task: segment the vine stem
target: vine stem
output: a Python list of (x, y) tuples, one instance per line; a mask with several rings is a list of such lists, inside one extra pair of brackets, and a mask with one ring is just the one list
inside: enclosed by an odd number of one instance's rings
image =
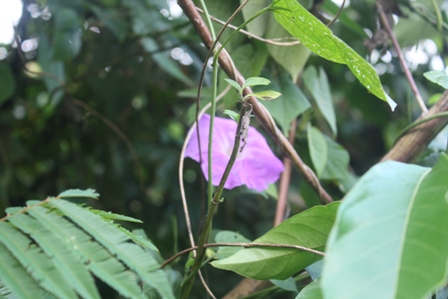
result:
[(182, 290), (181, 299), (187, 299), (191, 290), (194, 279), (202, 263), (203, 258), (205, 254), (205, 244), (209, 238), (213, 216), (221, 200), (221, 196), (223, 189), (237, 156), (240, 146), (240, 133), (245, 113), (251, 109), (251, 104), (243, 103), (241, 110), (235, 135), (235, 139), (233, 149), (223, 175), (211, 202), (210, 202), (202, 232), (201, 232), (198, 243), (197, 250), (197, 254), (192, 269), (182, 285)]
[(416, 98), (417, 102), (421, 109), (423, 113), (427, 113), (428, 109), (425, 104), (421, 95), (417, 87), (410, 71), (405, 60), (403, 53), (397, 40), (390, 26), (385, 13), (381, 4), (377, 0), (376, 3), (381, 22), (388, 33), (393, 45), (397, 52), (399, 60), (404, 72), (407, 79)]
[[(249, 248), (258, 247), (275, 248), (279, 248), (294, 249), (311, 253), (322, 256), (325, 256), (325, 253), (317, 250), (298, 245), (287, 244), (269, 243), (247, 243), (237, 242), (235, 243), (214, 243), (204, 244), (204, 248), (227, 246), (228, 247), (240, 247)], [(186, 253), (197, 250), (198, 246), (188, 248), (179, 252), (168, 259), (162, 264), (161, 263), (160, 269), (164, 268), (167, 265), (176, 259), (180, 256)]]
[[(331, 197), (320, 184), (316, 177), (302, 160), (293, 147), (279, 129), (273, 126), (271, 120), (270, 116), (267, 111), (254, 97), (248, 97), (248, 101), (253, 107), (253, 112), (261, 124), (270, 135), (280, 144), (299, 171), (306, 180), (320, 196), (323, 202), (328, 203), (333, 201)], [(211, 48), (213, 44), (209, 31), (196, 8), (192, 0), (178, 0), (185, 14), (189, 19), (207, 48)], [(233, 61), (226, 50), (223, 48), (219, 56), (219, 63), (222, 68), (230, 78), (242, 85), (245, 81), (244, 77), (241, 74), (234, 66)], [(254, 92), (247, 86), (244, 91), (244, 96)]]

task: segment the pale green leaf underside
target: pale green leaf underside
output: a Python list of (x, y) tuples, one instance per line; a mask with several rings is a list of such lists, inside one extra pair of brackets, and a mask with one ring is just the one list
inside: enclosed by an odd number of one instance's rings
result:
[(327, 76), (325, 72), (321, 66), (318, 71), (314, 66), (310, 66), (304, 71), (303, 78), (304, 83), (306, 87), (311, 93), (314, 98), (316, 103), (318, 107), (331, 129), (335, 137), (337, 135), (336, 118), (334, 107), (329, 84)]
[(428, 80), (441, 86), (446, 89), (448, 89), (448, 74), (443, 71), (428, 71), (430, 72), (425, 72), (424, 75)]
[(296, 297), (295, 299), (324, 299), (320, 285), (320, 278), (317, 279), (313, 281), (300, 291), (300, 292)]
[(322, 133), (316, 127), (309, 126), (307, 132), (307, 136), (309, 147), (310, 156), (312, 161), (318, 177), (320, 178), (324, 170), (327, 163), (328, 151), (327, 143)]
[(98, 199), (99, 195), (95, 190), (91, 189), (82, 190), (78, 189), (71, 189), (63, 192), (58, 195), (59, 198), (87, 198)]
[(358, 80), (372, 93), (389, 104), (392, 110), (396, 107), (396, 103), (388, 97), (383, 89), (379, 78), (374, 68), (350, 47), (337, 37), (333, 35), (332, 31), (304, 8), (295, 0), (280, 0), (276, 2), (275, 7), (280, 8), (274, 11), (274, 15), (277, 21), (304, 45), (316, 54), (326, 59), (337, 63), (346, 64), (350, 69)]
[(433, 170), (415, 165), (409, 165), (391, 161), (379, 164), (366, 173), (344, 199), (339, 209), (337, 218), (329, 239), (324, 265), (322, 286), (326, 299), (341, 298), (349, 299), (360, 298), (366, 299), (423, 298), (445, 282), (448, 253), (448, 208), (445, 196), (448, 190), (446, 179), (448, 175), (448, 158), (442, 155)]
[[(233, 271), (239, 274), (250, 278), (263, 280), (266, 279), (277, 279), (284, 280), (311, 264), (320, 259), (321, 257), (308, 252), (300, 251), (295, 249), (279, 248), (258, 248), (244, 248), (228, 258), (213, 262), (212, 265), (218, 268)], [(332, 226), (337, 208), (340, 203), (334, 203), (329, 205), (314, 207), (292, 217), (269, 231), (264, 235), (252, 243), (260, 243), (289, 244), (302, 246), (318, 250), (323, 250), (327, 239), (328, 234)]]

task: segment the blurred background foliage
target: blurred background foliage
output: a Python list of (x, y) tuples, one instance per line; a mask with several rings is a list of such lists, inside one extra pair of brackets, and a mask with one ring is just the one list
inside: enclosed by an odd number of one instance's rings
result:
[[(16, 42), (0, 45), (0, 208), (21, 205), (28, 199), (41, 199), (70, 188), (95, 188), (101, 195), (101, 200), (87, 203), (97, 208), (131, 216), (145, 221), (143, 227), (166, 259), (179, 248), (189, 247), (181, 204), (177, 170), (183, 141), (194, 116), (194, 96), (206, 51), (191, 25), (174, 0), (23, 0), (22, 16), (16, 28)], [(363, 44), (378, 28), (374, 1), (351, 0), (331, 30), (375, 66), (386, 89), (398, 104), (395, 113), (357, 82), (346, 66), (335, 64), (315, 56), (301, 46), (287, 47), (273, 46), (238, 33), (227, 47), (237, 66), (246, 77), (261, 75), (272, 79), (271, 89), (281, 89), (285, 95), (283, 101), (266, 104), (271, 111), (277, 109), (277, 119), (282, 129), (287, 133), (289, 120), (282, 122), (281, 116), (300, 119), (294, 146), (310, 166), (306, 126), (310, 122), (322, 132), (345, 148), (350, 158), (350, 172), (353, 179), (377, 162), (392, 145), (400, 130), (421, 114), (397, 60), (395, 49), (380, 45), (370, 53)], [(447, 57), (446, 28), (448, 1), (437, 1), (442, 20), (439, 25), (436, 11), (429, 1), (401, 1), (395, 31), (425, 101), (432, 101), (444, 90), (425, 80), (422, 74), (429, 70), (444, 70)], [(272, 227), (276, 200), (266, 194), (257, 194), (241, 187), (225, 193), (226, 202), (221, 206), (215, 221), (215, 228), (237, 231), (253, 240)], [(324, 70), (328, 79), (337, 120), (337, 135), (333, 134), (313, 99), (313, 90), (309, 90), (300, 75), (304, 65)], [(196, 162), (186, 159), (185, 175), (186, 189), (194, 230), (197, 231), (204, 208), (202, 175)], [(289, 196), (292, 214), (318, 203), (314, 194), (294, 171)], [(284, 32), (268, 13), (247, 29), (253, 33), (268, 38), (286, 37)], [(336, 14), (338, 6), (330, 1), (302, 1), (302, 4), (326, 23)], [(239, 280), (238, 276), (211, 268), (209, 275), (210, 281), (226, 277), (212, 288), (221, 296)], [(239, 1), (214, 1), (207, 2), (211, 15), (225, 21), (239, 5)], [(328, 179), (323, 183), (336, 199), (342, 197), (345, 190), (338, 187), (339, 181)], [(234, 109), (237, 101), (236, 92), (230, 91), (219, 108)], [(232, 22), (237, 25), (250, 15), (251, 10), (247, 9)], [(211, 73), (207, 70), (203, 101), (210, 100), (207, 96)], [(446, 144), (432, 143), (433, 151), (443, 150)], [(269, 137), (269, 142), (280, 156), (280, 150)], [(261, 8), (270, 1), (257, 1)], [(225, 88), (222, 75), (220, 90)], [(224, 39), (232, 30), (227, 29)]]

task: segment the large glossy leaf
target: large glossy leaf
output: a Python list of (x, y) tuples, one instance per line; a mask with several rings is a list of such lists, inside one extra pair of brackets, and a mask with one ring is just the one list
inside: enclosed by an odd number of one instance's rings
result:
[[(212, 265), (218, 268), (233, 271), (244, 276), (256, 279), (278, 279), (283, 280), (288, 278), (321, 258), (320, 256), (307, 252), (301, 251), (294, 249), (282, 248), (253, 247), (242, 249), (235, 254), (225, 259), (213, 262)], [(327, 239), (328, 234), (333, 224), (339, 203), (333, 203), (326, 206), (322, 206), (314, 207), (292, 217), (269, 231), (264, 235), (253, 242), (254, 243), (289, 244), (298, 245), (318, 250), (323, 250)]]
[(322, 288), (326, 299), (339, 298), (387, 299), (396, 298), (423, 298), (446, 282), (448, 251), (448, 209), (446, 198), (448, 187), (448, 158), (443, 154), (433, 169), (390, 161), (377, 165), (362, 177), (345, 198), (339, 209), (337, 218), (328, 243), (323, 272)]
[(306, 88), (311, 92), (320, 111), (329, 125), (334, 135), (337, 135), (336, 117), (328, 80), (327, 76), (325, 72), (321, 66), (318, 72), (314, 66), (310, 66), (304, 71), (303, 78)]
[(378, 76), (374, 68), (350, 47), (337, 37), (333, 35), (332, 31), (298, 3), (296, 0), (278, 0), (275, 5), (278, 9), (274, 11), (274, 15), (277, 21), (291, 34), (314, 53), (326, 59), (337, 63), (346, 64), (350, 69), (358, 80), (372, 93), (389, 104), (392, 110), (395, 108), (396, 104), (384, 91)]

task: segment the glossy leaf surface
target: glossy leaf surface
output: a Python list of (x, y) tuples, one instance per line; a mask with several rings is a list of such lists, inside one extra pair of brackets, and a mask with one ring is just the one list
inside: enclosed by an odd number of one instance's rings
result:
[(337, 218), (328, 243), (324, 264), (322, 285), (326, 299), (341, 298), (363, 298), (368, 299), (385, 298), (424, 298), (440, 286), (446, 282), (446, 264), (448, 257), (448, 206), (446, 200), (448, 188), (448, 158), (443, 154), (433, 169), (389, 161), (376, 166), (363, 176), (342, 202)]
[(378, 76), (374, 68), (349, 46), (333, 34), (331, 30), (304, 8), (296, 0), (279, 0), (274, 6), (279, 9), (274, 11), (274, 15), (277, 21), (291, 34), (314, 53), (326, 59), (337, 63), (346, 64), (357, 78), (368, 90), (379, 98), (387, 102), (393, 111), (396, 104), (384, 91)]
[[(228, 258), (213, 262), (212, 265), (218, 268), (233, 271), (241, 275), (255, 279), (275, 279), (284, 280), (313, 263), (322, 257), (308, 252), (295, 249), (285, 248), (251, 247), (253, 248), (244, 248)], [(333, 203), (326, 206), (320, 206), (314, 207), (292, 217), (269, 231), (264, 235), (253, 242), (254, 243), (289, 244), (302, 246), (313, 249), (322, 251), (324, 249), (328, 234), (333, 224), (334, 219), (339, 203)]]

